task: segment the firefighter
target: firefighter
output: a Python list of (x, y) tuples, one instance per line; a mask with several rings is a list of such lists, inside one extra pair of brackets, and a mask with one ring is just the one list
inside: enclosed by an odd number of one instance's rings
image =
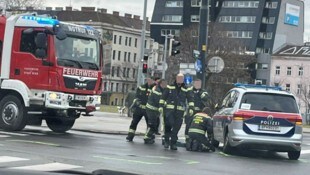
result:
[(133, 102), (135, 98), (135, 95), (136, 93), (134, 88), (132, 88), (130, 92), (128, 94), (126, 99), (125, 104), (128, 110), (127, 111), (127, 117), (132, 117), (132, 112), (133, 114), (132, 110), (133, 112), (132, 108), (134, 104)]
[(211, 144), (210, 140), (206, 137), (206, 131), (207, 133), (209, 138), (211, 139), (212, 131), (212, 118), (207, 114), (210, 114), (210, 109), (206, 107), (205, 107), (202, 112), (200, 112), (194, 115), (193, 119), (188, 132), (189, 140), (186, 145), (186, 149), (189, 151), (207, 151), (211, 150), (213, 152), (215, 151), (215, 147)]
[(148, 101), (146, 105), (146, 111), (148, 118), (148, 125), (149, 127), (146, 133), (144, 138), (145, 144), (152, 144), (156, 141), (154, 140), (158, 127), (158, 121), (160, 116), (159, 109), (159, 102), (161, 98), (164, 88), (166, 88), (167, 84), (165, 80), (158, 80), (157, 85), (153, 87), (153, 88), (149, 96)]
[(169, 149), (169, 145), (171, 150), (178, 150), (176, 145), (178, 138), (177, 136), (183, 122), (184, 113), (188, 103), (189, 108), (189, 112), (192, 116), (194, 104), (193, 99), (193, 95), (191, 90), (185, 86), (184, 81), (184, 74), (177, 74), (175, 83), (167, 86), (163, 93), (162, 97), (160, 101), (160, 106), (159, 110), (161, 114), (165, 110), (164, 117), (164, 147)]
[(202, 85), (202, 83), (200, 79), (196, 79), (193, 83), (193, 87), (194, 101), (194, 111), (193, 115), (192, 115), (187, 114), (185, 117), (185, 122), (186, 126), (185, 131), (186, 143), (188, 140), (188, 130), (191, 124), (193, 117), (194, 113), (195, 114), (202, 111), (206, 105), (205, 105), (208, 99), (208, 93), (204, 90), (201, 89)]
[(147, 120), (148, 120), (146, 112), (146, 104), (154, 82), (151, 78), (147, 78), (146, 81), (148, 82), (144, 84), (140, 86), (139, 86), (136, 92), (136, 97), (133, 102), (133, 118), (131, 124), (129, 128), (128, 137), (127, 135), (126, 140), (130, 142), (133, 141), (134, 135), (135, 137), (135, 132), (138, 124), (144, 115), (144, 117), (146, 121), (146, 123), (148, 123)]

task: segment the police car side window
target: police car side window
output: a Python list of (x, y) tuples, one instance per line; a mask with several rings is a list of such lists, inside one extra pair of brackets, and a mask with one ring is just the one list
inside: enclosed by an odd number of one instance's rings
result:
[(228, 93), (223, 100), (221, 107), (223, 108), (227, 108), (228, 106), (229, 100), (230, 102), (231, 94), (233, 91), (232, 91)]

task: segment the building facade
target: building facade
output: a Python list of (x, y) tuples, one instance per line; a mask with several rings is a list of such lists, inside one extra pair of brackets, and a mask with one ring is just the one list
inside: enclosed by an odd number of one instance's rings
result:
[(271, 56), (270, 63), (269, 65), (265, 65), (266, 69), (270, 72), (269, 78), (270, 80), (269, 85), (280, 86), (284, 89), (291, 92), (298, 98), (297, 101), (300, 108), (302, 114), (309, 113), (310, 91), (310, 46), (291, 46), (289, 45), (276, 52), (275, 54)]
[[(304, 2), (300, 0), (209, 0), (209, 21), (221, 25), (220, 29), (226, 37), (239, 41), (245, 48), (248, 51), (259, 53), (272, 53), (287, 43), (297, 45), (303, 45), (304, 21)], [(164, 43), (164, 35), (171, 34), (178, 36), (182, 35), (181, 30), (199, 22), (200, 0), (157, 0), (155, 4), (153, 17), (151, 23), (151, 37), (160, 43)]]

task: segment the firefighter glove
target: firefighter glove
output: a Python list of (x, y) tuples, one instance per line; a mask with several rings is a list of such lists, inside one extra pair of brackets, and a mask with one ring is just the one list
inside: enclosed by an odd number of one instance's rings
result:
[(163, 107), (160, 107), (158, 111), (161, 113), (163, 113)]
[(194, 112), (191, 108), (189, 111), (189, 115), (191, 116), (195, 113)]

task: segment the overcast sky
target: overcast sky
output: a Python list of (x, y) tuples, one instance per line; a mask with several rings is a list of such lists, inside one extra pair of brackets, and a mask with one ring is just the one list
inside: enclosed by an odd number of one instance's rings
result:
[[(108, 9), (108, 13), (112, 13), (114, 11), (118, 11), (123, 15), (125, 14), (123, 13), (128, 13), (136, 15), (140, 15), (142, 18), (143, 10), (144, 0), (46, 0), (45, 6), (51, 6), (55, 7), (57, 6), (62, 7), (69, 6), (71, 1), (71, 5), (75, 8), (80, 9), (81, 6), (92, 6), (100, 8), (104, 8)], [(305, 20), (305, 39), (306, 41), (310, 41), (310, 20)], [(148, 0), (148, 4), (147, 17), (151, 17), (155, 2), (155, 0)], [(310, 13), (310, 0), (305, 0), (305, 19), (309, 19)]]

